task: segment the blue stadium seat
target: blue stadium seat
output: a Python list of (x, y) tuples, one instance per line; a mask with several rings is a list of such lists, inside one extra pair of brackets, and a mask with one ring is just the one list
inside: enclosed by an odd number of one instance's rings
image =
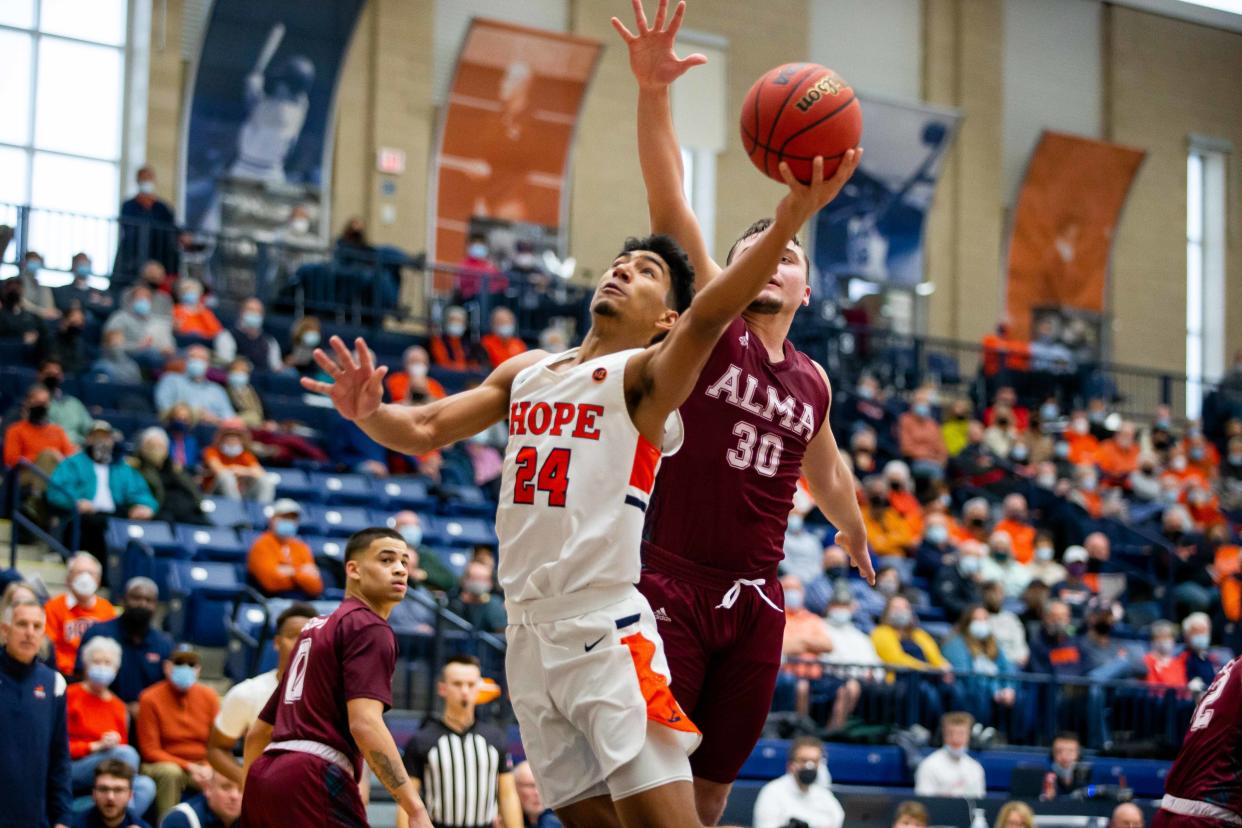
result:
[(316, 534), (344, 537), (373, 525), (369, 520), (367, 510), (356, 506), (323, 506), (314, 505), (307, 507), (303, 519), (303, 525), (308, 532), (314, 526)]
[(151, 385), (114, 383), (95, 379), (80, 383), (81, 388), (79, 398), (92, 412), (101, 411), (112, 411), (151, 415), (155, 414)]
[(262, 671), (251, 668), (256, 662), (257, 647), (262, 639), (263, 627), (266, 617), (263, 609), (259, 604), (242, 602), (238, 605), (231, 618), (230, 624), (228, 649), (224, 669), (225, 676), (236, 683)]
[(492, 522), (476, 517), (454, 517), (424, 516), (424, 536), (429, 544), (437, 545), (470, 547), (475, 545), (498, 546), (498, 540)]
[(455, 576), (460, 577), (470, 559), (469, 552), (458, 547), (438, 546), (427, 546), (427, 551), (435, 555), (437, 559), (453, 572)]
[(18, 367), (13, 364), (26, 361), (24, 346), (19, 351), (19, 357), (11, 362), (5, 361), (7, 366), (0, 371), (0, 395), (6, 399), (23, 398), (28, 388), (38, 380), (38, 372), (34, 368)]
[(172, 597), (169, 614), (169, 628), (175, 639), (190, 642), (200, 646), (222, 647), (227, 645), (228, 637), (225, 621), (234, 598), (243, 585), (233, 565), (219, 562), (177, 561), (171, 567), (169, 573), (169, 587)]
[(444, 514), (454, 516), (481, 517), (490, 519), (494, 521), (497, 505), (494, 501), (489, 500), (480, 488), (473, 486), (441, 486), (441, 493), (446, 499), (443, 508)]
[(374, 491), (370, 477), (359, 474), (329, 474), (325, 475), (314, 475), (310, 478), (320, 493), (322, 502), (329, 504), (360, 505), (371, 505), (374, 500)]
[(269, 470), (277, 478), (276, 491), (277, 497), (293, 499), (300, 502), (322, 502), (322, 493), (318, 486), (304, 470), (291, 468)]
[(278, 373), (255, 371), (252, 375), (252, 385), (265, 396), (297, 397), (304, 392), (300, 384), (300, 375), (296, 374)]
[(154, 579), (162, 597), (168, 595), (168, 572), (171, 561), (190, 557), (189, 551), (184, 549), (174, 536), (169, 524), (159, 521), (135, 521), (113, 518), (109, 521), (105, 534), (109, 584), (120, 585), (132, 577), (143, 576)]
[(245, 560), (249, 548), (242, 544), (235, 529), (225, 527), (188, 525), (182, 524), (176, 526), (176, 537), (185, 548), (192, 551), (192, 557), (197, 560), (221, 561), (233, 563)]
[(392, 477), (387, 479), (371, 478), (373, 502), (383, 503), (389, 511), (394, 512), (402, 510), (425, 511), (430, 512), (437, 506), (437, 499), (429, 494), (427, 482), (422, 477)]
[(310, 548), (312, 553), (316, 558), (323, 557), (343, 562), (346, 542), (344, 538), (338, 537), (312, 536), (301, 536), (300, 539)]
[(223, 497), (203, 497), (202, 506), (205, 517), (215, 526), (235, 528), (249, 528), (252, 524), (252, 518), (243, 500)]

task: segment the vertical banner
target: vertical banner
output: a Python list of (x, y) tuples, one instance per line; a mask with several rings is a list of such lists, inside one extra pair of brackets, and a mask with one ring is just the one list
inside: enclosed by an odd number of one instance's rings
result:
[[(1029, 339), (1037, 318), (1053, 314), (1070, 319), (1087, 319), (1098, 324), (1104, 311), (1113, 236), (1132, 182), (1145, 156), (1145, 151), (1077, 136), (1045, 131), (1031, 156), (1015, 209), (1007, 263), (1007, 308), (1013, 338)], [(1043, 332), (1048, 336), (1056, 336), (1054, 323)]]
[(566, 178), (580, 109), (602, 48), (598, 41), (477, 18), (472, 21), (461, 48), (445, 112), (436, 157), (432, 240), (435, 261), (454, 262), (462, 258), (472, 219), (539, 226), (554, 243), (564, 223), (567, 195)]
[(183, 206), (187, 228), (209, 232), (230, 231), (261, 239), (270, 237), (286, 224), (294, 206), (301, 206), (311, 220), (311, 230), (300, 233), (318, 235), (320, 214), (326, 212), (334, 101), (343, 59), (364, 0), (262, 0), (215, 0), (194, 74), (188, 118), (183, 132)]
[(816, 216), (814, 258), (821, 277), (820, 289), (824, 298), (836, 295), (840, 282), (855, 278), (896, 287), (912, 288), (923, 280), (923, 235), (926, 215), (930, 208), (945, 155), (951, 145), (960, 115), (955, 111), (923, 105), (893, 103), (860, 96), (864, 113), (864, 132), (860, 144), (866, 149), (861, 165), (841, 194)]

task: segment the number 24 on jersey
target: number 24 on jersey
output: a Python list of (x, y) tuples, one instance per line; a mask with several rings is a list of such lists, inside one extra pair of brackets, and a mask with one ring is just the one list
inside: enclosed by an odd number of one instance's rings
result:
[(554, 507), (565, 507), (569, 482), (569, 466), (572, 450), (567, 448), (555, 448), (550, 450), (546, 458), (541, 461), (537, 450), (531, 446), (519, 449), (515, 457), (515, 473), (514, 504), (534, 505), (536, 501), (536, 492), (547, 492), (548, 505)]

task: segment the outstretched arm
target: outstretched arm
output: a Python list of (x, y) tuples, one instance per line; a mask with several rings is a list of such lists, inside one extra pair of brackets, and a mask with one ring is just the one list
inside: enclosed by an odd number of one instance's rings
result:
[(422, 828), (431, 828), (429, 817), (416, 789), (405, 771), (399, 751), (383, 719), (383, 702), (368, 698), (355, 698), (347, 701), (348, 717), (350, 732), (371, 769), (400, 807), (410, 819), (410, 824)]
[(652, 232), (670, 235), (685, 249), (696, 271), (696, 288), (701, 289), (721, 271), (712, 259), (697, 220), (684, 194), (684, 174), (679, 141), (675, 130), (670, 101), (670, 84), (690, 68), (706, 63), (706, 57), (697, 53), (679, 59), (674, 51), (675, 39), (685, 12), (684, 0), (678, 4), (665, 28), (668, 0), (660, 0), (654, 25), (648, 26), (641, 0), (633, 0), (637, 34), (632, 33), (618, 18), (612, 18), (612, 25), (625, 42), (629, 53), (631, 69), (638, 84), (638, 140), (639, 158), (647, 194)]
[[(866, 530), (855, 493), (853, 474), (843, 460), (831, 429), (826, 417), (805, 453), (802, 467), (813, 499), (818, 507), (838, 531), (835, 542), (846, 551), (864, 579), (874, 586), (875, 574), (867, 548)], [(815, 366), (830, 390), (828, 378), (822, 367), (816, 362)]]
[(665, 417), (682, 403), (690, 393), (713, 347), (727, 326), (743, 312), (773, 276), (790, 240), (806, 221), (837, 195), (860, 161), (862, 149), (847, 151), (836, 173), (827, 182), (823, 178), (823, 158), (815, 158), (811, 185), (803, 185), (795, 179), (787, 164), (782, 162), (780, 171), (790, 191), (777, 207), (774, 221), (753, 245), (740, 255), (693, 300), (690, 307), (675, 324), (666, 340), (632, 360), (640, 402), (634, 413), (637, 424), (645, 434), (659, 433)]
[(508, 416), (510, 388), (517, 373), (545, 356), (545, 351), (531, 351), (510, 359), (495, 369), (481, 385), (423, 406), (414, 407), (382, 403), (384, 378), (388, 368), (374, 366), (368, 347), (361, 337), (355, 341), (356, 354), (351, 352), (339, 337), (333, 336), (330, 341), (336, 360), (319, 348), (314, 351), (314, 360), (334, 381), (325, 383), (305, 377), (300, 381), (307, 390), (329, 396), (338, 412), (346, 419), (352, 421), (373, 440), (389, 449), (411, 455), (418, 455), (472, 436)]

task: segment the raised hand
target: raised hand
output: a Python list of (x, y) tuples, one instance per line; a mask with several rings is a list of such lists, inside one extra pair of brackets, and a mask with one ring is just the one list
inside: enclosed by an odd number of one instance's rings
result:
[(791, 219), (794, 225), (799, 227), (835, 198), (858, 167), (863, 154), (862, 148), (846, 150), (837, 170), (831, 178), (823, 180), (823, 157), (817, 156), (813, 161), (812, 181), (804, 185), (795, 178), (788, 164), (782, 161), (779, 168), (782, 177), (790, 191), (777, 207), (777, 216)]
[(305, 377), (301, 379), (302, 386), (309, 391), (326, 395), (331, 399), (336, 410), (347, 420), (355, 421), (366, 418), (377, 411), (382, 401), (383, 391), (383, 380), (388, 370), (386, 366), (376, 368), (373, 363), (370, 350), (361, 336), (355, 340), (357, 360), (339, 336), (331, 336), (329, 343), (336, 356), (335, 360), (319, 347), (312, 353), (315, 361), (333, 380), (330, 384)]
[(665, 26), (668, 4), (668, 0), (660, 0), (654, 24), (649, 26), (643, 8), (643, 0), (631, 0), (635, 14), (635, 22), (638, 33), (634, 34), (616, 17), (611, 18), (611, 24), (625, 42), (629, 51), (631, 69), (640, 87), (663, 87), (669, 85), (689, 69), (707, 63), (707, 58), (698, 52), (679, 59), (674, 52), (675, 39), (685, 13), (685, 1), (680, 0), (671, 18)]

